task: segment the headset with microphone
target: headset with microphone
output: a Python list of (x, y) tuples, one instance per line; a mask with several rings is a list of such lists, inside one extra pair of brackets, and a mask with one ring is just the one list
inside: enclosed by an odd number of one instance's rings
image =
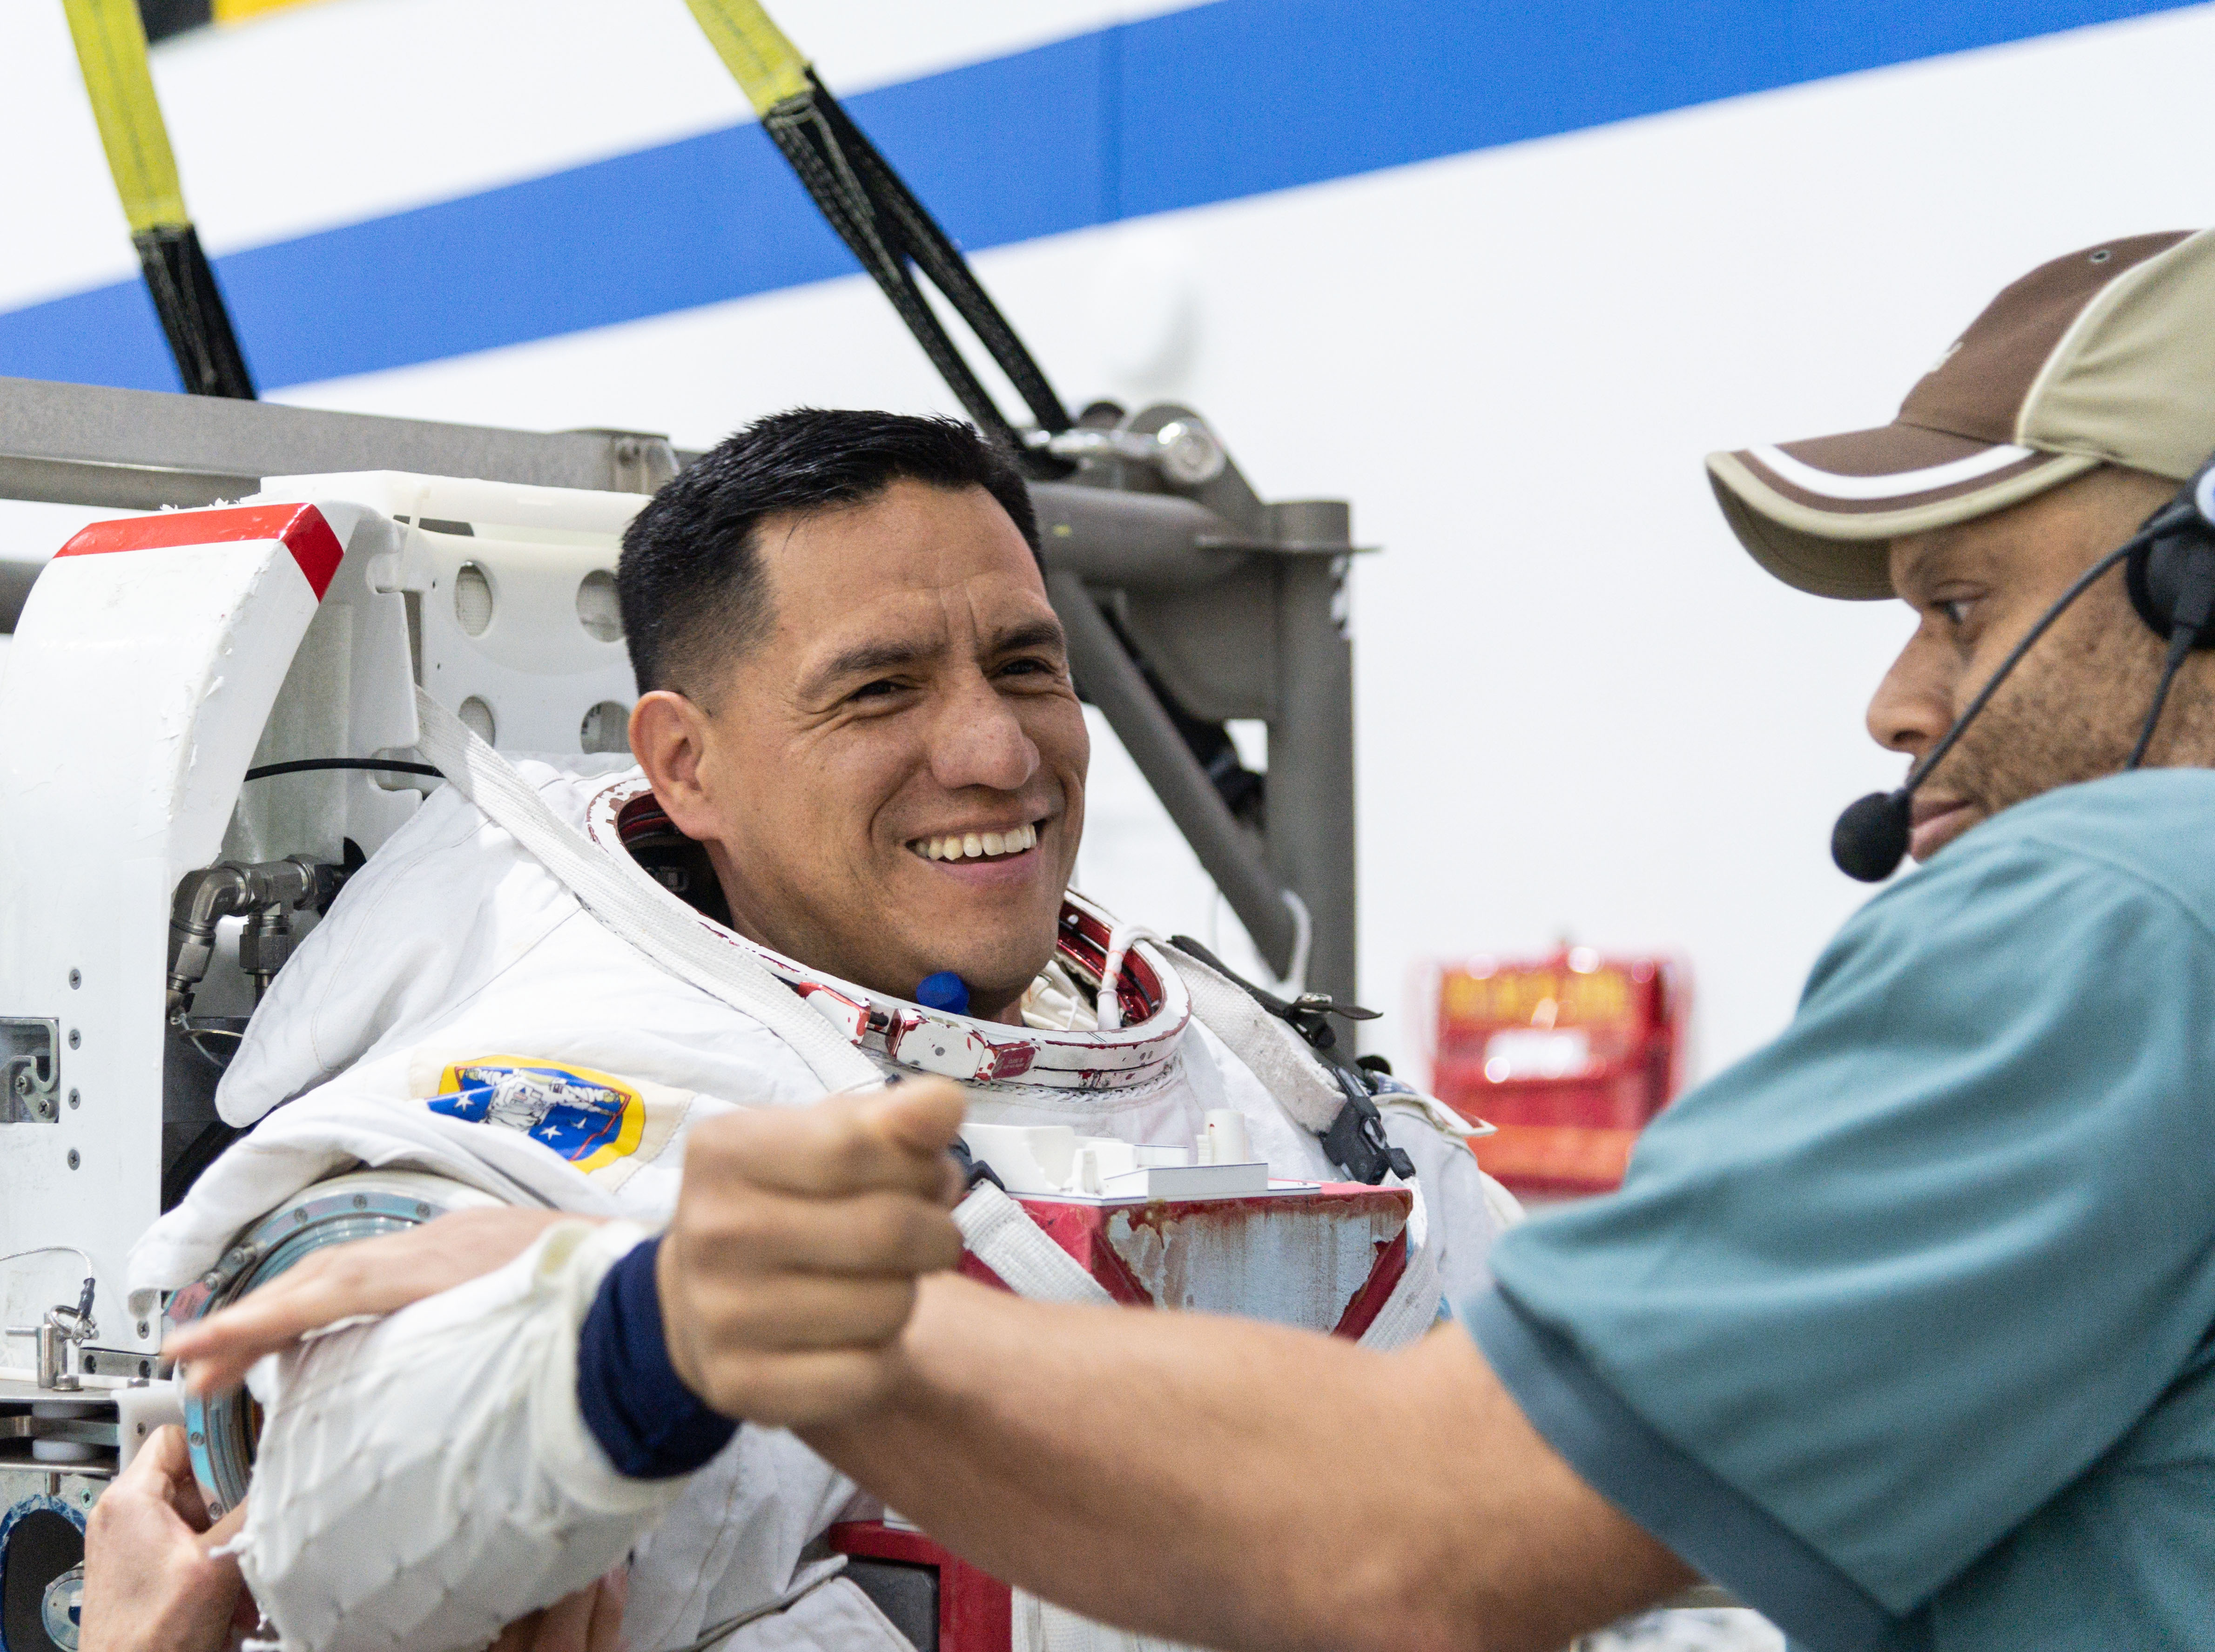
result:
[(2093, 565), (2058, 599), (2021, 639), (1937, 744), (1912, 769), (1900, 789), (1861, 797), (1841, 814), (1832, 833), (1832, 857), (1843, 872), (1862, 881), (1881, 882), (1895, 870), (1910, 846), (1911, 797), (2034, 645), (2076, 599), (2118, 563), (2125, 563), (2126, 587), (2133, 606), (2144, 623), (2169, 646), (2151, 704), (2125, 769), (2141, 765), (2181, 665), (2194, 649), (2215, 648), (2210, 618), (2215, 616), (2215, 458), (2212, 458), (2169, 502), (2153, 513), (2132, 538)]

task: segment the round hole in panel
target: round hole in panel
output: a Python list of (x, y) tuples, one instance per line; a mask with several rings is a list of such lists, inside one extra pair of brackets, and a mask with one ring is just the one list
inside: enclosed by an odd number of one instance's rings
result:
[(454, 604), (457, 621), (464, 633), (473, 637), (482, 636), (493, 621), (494, 604), (490, 576), (478, 563), (465, 562), (459, 568), (455, 579)]
[(594, 704), (586, 714), (580, 725), (580, 749), (586, 753), (629, 753), (628, 725), (629, 709), (618, 702), (609, 700)]
[(480, 697), (471, 696), (463, 700), (456, 711), (459, 719), (488, 745), (495, 743), (497, 727), (495, 716), (488, 703)]
[(614, 575), (606, 569), (596, 569), (586, 574), (576, 593), (576, 609), (580, 623), (588, 635), (603, 642), (620, 642), (623, 633)]

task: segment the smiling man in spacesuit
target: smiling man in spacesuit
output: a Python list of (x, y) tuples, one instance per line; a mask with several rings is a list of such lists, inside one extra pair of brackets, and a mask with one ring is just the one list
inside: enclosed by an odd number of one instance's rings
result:
[[(426, 1169), (515, 1202), (622, 1219), (370, 1327), (338, 1332), (287, 1361), (270, 1389), (242, 1567), (286, 1647), (464, 1649), (636, 1553), (625, 1629), (634, 1652), (678, 1648), (731, 1626), (729, 1646), (903, 1647), (905, 1643), (817, 1541), (852, 1502), (853, 1485), (781, 1429), (754, 1425), (668, 1438), (657, 1420), (678, 1410), (644, 1232), (670, 1220), (685, 1158), (742, 1174), (734, 1111), (809, 1102), (862, 1074), (935, 1072), (971, 1084), (970, 1118), (1144, 1143), (1191, 1144), (1211, 1111), (1233, 1109), (1276, 1176), (1341, 1180), (1318, 1139), (1339, 1099), (1283, 1023), (1252, 1041), (1253, 1003), (1192, 960), (1157, 946), (1067, 891), (1083, 823), (1087, 730), (1040, 572), (1029, 495), (1010, 464), (965, 425), (887, 415), (800, 411), (759, 421), (689, 468), (640, 513), (626, 537), (618, 589), (641, 695), (629, 731), (638, 769), (597, 775), (525, 762), (506, 804), (486, 779), (443, 787), (370, 863), (272, 987), (218, 1097), (226, 1120), (256, 1125), (133, 1254), (134, 1287), (174, 1288), (204, 1271), (242, 1227), (316, 1179), (361, 1164)], [(1417, 1324), (1482, 1280), (1489, 1239), (1511, 1213), (1438, 1104), (1384, 1080), (1374, 1100), (1397, 1165), (1416, 1169), (1428, 1215)], [(905, 1216), (880, 1200), (845, 1209), (800, 1269), (860, 1270)], [(641, 887), (611, 898), (532, 833), (551, 832)], [(641, 1349), (638, 1370), (579, 1372), (580, 1348)], [(673, 1353), (710, 1311), (664, 1293)], [(905, 1317), (905, 1280), (887, 1287), (885, 1337)], [(748, 1409), (753, 1422), (804, 1420), (805, 1406)], [(441, 764), (514, 772), (481, 750)], [(878, 1333), (825, 1323), (825, 1346)], [(696, 1168), (684, 1198), (709, 1197), (709, 1170)]]
[[(632, 747), (672, 825), (705, 850), (733, 929), (782, 954), (845, 980), (887, 987), (911, 999), (926, 977), (958, 975), (977, 1017), (1021, 1024), (1018, 1005), (1051, 954), (1083, 827), (1088, 732), (1066, 666), (1061, 629), (1036, 572), (1028, 494), (1010, 470), (963, 488), (898, 474), (858, 498), (823, 498), (826, 482), (809, 470), (785, 478), (818, 445), (838, 451), (849, 415), (800, 414), (767, 425), (725, 459), (735, 473), (724, 489), (696, 472), (676, 482), (629, 534), (621, 582), (627, 634), (643, 695), (632, 717)], [(966, 432), (886, 419), (886, 430), (991, 455)], [(738, 537), (752, 554), (716, 567), (700, 547)], [(733, 494), (755, 519), (751, 532), (716, 519)]]

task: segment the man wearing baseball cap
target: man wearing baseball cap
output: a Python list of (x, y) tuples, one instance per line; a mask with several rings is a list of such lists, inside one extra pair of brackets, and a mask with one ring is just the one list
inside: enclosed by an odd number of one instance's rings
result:
[[(1457, 1305), (1459, 1320), (1395, 1355), (1245, 1321), (1027, 1303), (950, 1275), (931, 1278), (867, 1398), (803, 1431), (809, 1442), (930, 1533), (999, 1576), (1092, 1617), (1222, 1649), (1550, 1649), (1704, 1575), (1726, 1585), (1812, 1650), (2215, 1648), (2215, 666), (2194, 654), (2151, 721), (2170, 650), (2113, 570), (2087, 580), (2215, 449), (2215, 234), (2131, 236), (2054, 260), (2003, 291), (1881, 429), (1715, 455), (1709, 467), (1729, 521), (1762, 566), (1803, 590), (1909, 603), (1919, 624), (1871, 703), (1872, 734), (1911, 758), (1931, 753), (2001, 662), (2071, 588), (2083, 587), (1917, 792), (1912, 851), (1928, 863), (1867, 904), (1823, 955), (1782, 1036), (1673, 1105), (1647, 1130), (1620, 1193), (1544, 1213), (1494, 1245), (1493, 1284)], [(827, 1158), (812, 1184), (835, 1197), (851, 1175)], [(743, 1295), (743, 1262), (701, 1262)]]
[[(2053, 260), (2008, 286), (1911, 390), (1894, 421), (1882, 427), (1710, 455), (1709, 474), (1727, 519), (1757, 562), (1787, 583), (1821, 596), (1905, 599), (1924, 621), (1869, 706), (1869, 730), (1882, 746), (1920, 758), (1942, 735), (2028, 627), (2097, 556), (2120, 544), (2215, 452), (2215, 236), (2169, 233), (2124, 237)], [(2059, 785), (2108, 775), (2125, 765), (2158, 684), (2161, 641), (2133, 618), (2120, 574), (2089, 590), (1916, 793), (1911, 849), (1919, 861), (1983, 818)], [(2184, 674), (2147, 758), (2157, 765), (2215, 763), (2204, 719), (2204, 678)]]

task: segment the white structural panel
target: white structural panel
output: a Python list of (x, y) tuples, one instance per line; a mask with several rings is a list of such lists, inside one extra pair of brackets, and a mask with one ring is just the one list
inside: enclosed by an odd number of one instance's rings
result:
[[(598, 599), (638, 497), (375, 472), (277, 479), (242, 505), (98, 522), (71, 539), (34, 586), (0, 671), (0, 999), (7, 1015), (57, 1023), (61, 1104), (54, 1118), (0, 1124), (0, 1251), (29, 1242), (83, 1247), (101, 1280), (95, 1311), (107, 1345), (150, 1346), (121, 1301), (123, 1253), (159, 1210), (163, 1123), (164, 994), (172, 894), (185, 875), (221, 859), (342, 861), (349, 844), (371, 854), (414, 809), (423, 783), (340, 771), (245, 779), (250, 767), (305, 758), (418, 758), (408, 610), (422, 615), (420, 662), (432, 696), (464, 715), (470, 697), (490, 703), (524, 749), (575, 756), (597, 703), (617, 746), (634, 694), (628, 661)], [(27, 1323), (67, 1295), (70, 1259), (0, 1272), (0, 1323)], [(464, 565), (491, 570), (488, 621), (472, 635), (452, 617), (455, 570)], [(195, 1008), (247, 1011), (252, 1000), (232, 959), (220, 959)]]
[[(184, 872), (216, 859), (245, 770), (346, 542), (367, 515), (358, 507), (200, 512), (156, 520), (144, 546), (89, 529), (38, 580), (15, 632), (0, 697), (0, 999), (12, 1016), (53, 1019), (59, 1028), (58, 1117), (0, 1124), (0, 1205), (9, 1234), (89, 1250), (101, 1283), (94, 1310), (110, 1345), (151, 1346), (124, 1310), (123, 1252), (159, 1208), (168, 923), (171, 893)], [(51, 1300), (52, 1277), (15, 1268), (0, 1281), (0, 1305), (9, 1324), (33, 1323)]]

